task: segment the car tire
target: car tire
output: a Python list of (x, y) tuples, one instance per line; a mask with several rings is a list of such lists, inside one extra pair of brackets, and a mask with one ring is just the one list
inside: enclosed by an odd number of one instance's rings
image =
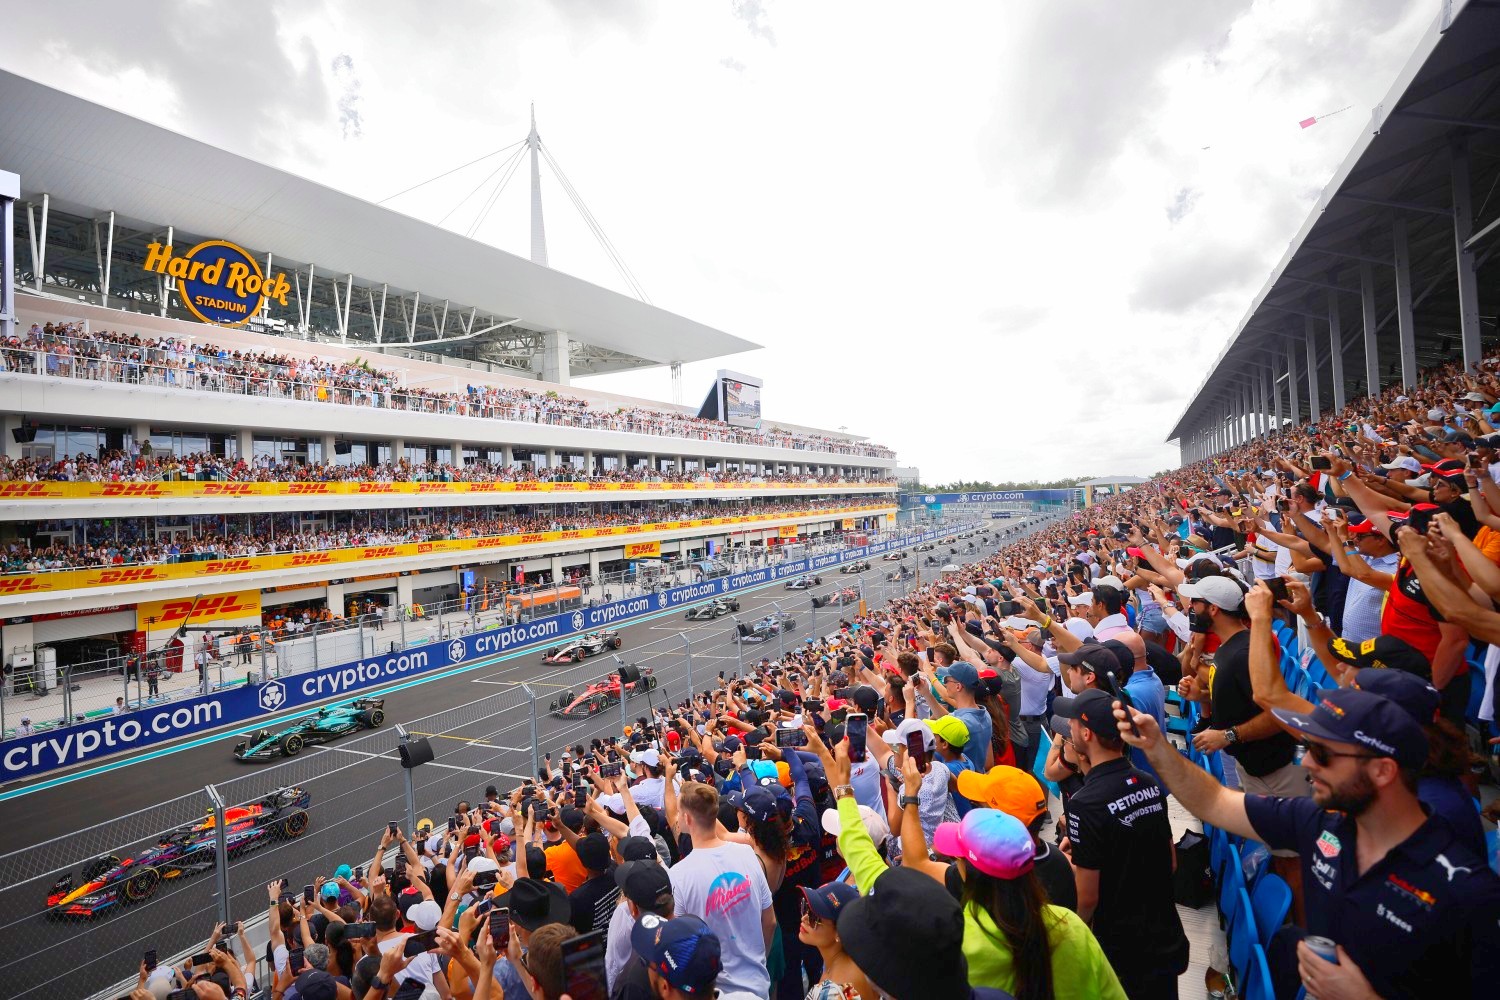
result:
[(310, 815), (305, 811), (299, 810), (284, 818), (278, 825), (277, 829), (281, 836), (286, 839), (296, 838), (306, 831), (310, 823)]
[(645, 678), (646, 684), (646, 688), (649, 690), (654, 690), (657, 686), (657, 679), (653, 676), (649, 676)]
[(623, 641), (621, 637), (615, 635), (610, 642), (610, 648), (617, 650), (622, 648)]
[(121, 898), (128, 903), (137, 903), (145, 901), (155, 892), (162, 879), (161, 873), (153, 867), (148, 866), (136, 870), (125, 882), (121, 890)]
[(573, 663), (582, 663), (585, 657), (582, 648), (580, 648), (573, 653)]
[(279, 748), (284, 756), (289, 757), (295, 756), (305, 747), (305, 740), (298, 733), (290, 733), (282, 736), (278, 742)]
[(360, 713), (359, 718), (361, 724), (368, 728), (378, 728), (385, 720), (385, 716), (383, 710), (379, 708), (373, 708)]

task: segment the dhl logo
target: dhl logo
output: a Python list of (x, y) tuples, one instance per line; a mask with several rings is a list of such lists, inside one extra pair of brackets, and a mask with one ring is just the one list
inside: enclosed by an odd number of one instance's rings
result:
[(206, 495), (241, 496), (253, 495), (255, 491), (252, 483), (205, 483), (203, 492)]
[(451, 492), (449, 484), (442, 482), (426, 482), (418, 484), (417, 493), (442, 493)]
[(561, 533), (560, 540), (566, 540), (582, 538), (583, 536), (583, 532), (578, 530), (566, 530)]
[(297, 553), (292, 555), (288, 564), (289, 568), (329, 564), (334, 562), (332, 554), (327, 552), (314, 552), (312, 553)]
[(524, 533), (519, 536), (519, 544), (524, 544), (537, 543), (545, 541), (546, 537), (545, 533)]
[(48, 484), (39, 482), (37, 483), (10, 483), (0, 484), (0, 498), (46, 497), (50, 495)]
[(158, 623), (177, 622), (188, 618), (215, 619), (253, 615), (258, 613), (257, 604), (244, 602), (236, 595), (226, 595), (202, 599), (195, 604), (190, 600), (166, 602), (162, 606)]
[(521, 482), (515, 484), (515, 491), (528, 492), (537, 491), (539, 488), (539, 484), (530, 482)]
[(490, 536), (477, 540), (475, 548), (485, 548), (500, 547), (511, 543), (511, 539), (501, 536)]
[(39, 583), (39, 578), (34, 576), (5, 579), (0, 579), (0, 594), (14, 594), (40, 591), (48, 589)]
[(144, 582), (166, 578), (164, 574), (153, 568), (133, 568), (131, 569), (105, 570), (99, 573), (97, 580), (97, 585)]
[(331, 492), (331, 485), (327, 483), (294, 483), (289, 485), (288, 493), (293, 494), (299, 494), (303, 495), (316, 494), (326, 494)]
[(152, 483), (135, 484), (117, 483), (102, 484), (101, 496), (105, 498), (136, 497), (155, 497), (165, 495), (165, 491), (160, 484)]
[(554, 491), (572, 491), (577, 488), (576, 484), (569, 482), (559, 482), (552, 484)]
[(469, 492), (481, 493), (500, 492), (500, 484), (491, 482), (483, 482), (481, 483), (473, 483), (469, 484)]
[(418, 543), (416, 547), (416, 552), (419, 554), (433, 551), (437, 548), (436, 543), (426, 542), (428, 543)]
[(378, 546), (376, 547), (367, 547), (362, 551), (361, 558), (371, 559), (378, 558), (387, 558), (396, 556), (399, 554), (397, 546)]
[(395, 488), (395, 484), (387, 483), (360, 483), (357, 492), (361, 494), (369, 494), (392, 493), (396, 492)]
[(214, 575), (228, 573), (237, 573), (250, 571), (254, 568), (253, 561), (249, 559), (234, 559), (228, 560), (212, 561), (204, 564), (197, 575)]
[(637, 525), (625, 526), (624, 533), (628, 534), (635, 533), (641, 533), (645, 530), (645, 526)]

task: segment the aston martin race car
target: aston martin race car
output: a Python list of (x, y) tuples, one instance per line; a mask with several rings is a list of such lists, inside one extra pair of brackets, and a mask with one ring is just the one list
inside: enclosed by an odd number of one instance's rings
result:
[[(603, 680), (590, 685), (580, 693), (564, 691), (558, 699), (549, 704), (548, 711), (554, 718), (578, 718), (592, 716), (618, 704), (620, 700), (620, 678), (615, 674)], [(655, 690), (658, 682), (651, 672), (651, 668), (642, 667), (640, 680), (628, 682), (625, 686), (627, 699), (648, 690)]]
[(600, 631), (580, 636), (561, 645), (550, 648), (543, 654), (543, 662), (549, 664), (577, 663), (588, 657), (597, 655), (607, 650), (619, 650), (622, 645), (622, 639), (617, 631)]
[[(184, 826), (163, 835), (157, 844), (122, 860), (118, 855), (105, 855), (91, 861), (81, 870), (81, 884), (75, 885), (72, 874), (65, 875), (50, 887), (46, 903), (51, 917), (93, 918), (118, 907), (142, 902), (154, 894), (163, 881), (184, 878), (214, 869), (216, 857), (214, 819), (211, 814), (201, 822)], [(226, 809), (226, 847), (231, 858), (271, 843), (300, 836), (309, 826), (310, 793), (299, 787), (287, 787), (276, 790), (256, 803)]]
[(735, 599), (721, 599), (712, 600), (695, 606), (689, 609), (686, 614), (686, 619), (690, 621), (712, 620), (727, 614), (740, 611), (740, 602)]
[(795, 626), (795, 619), (784, 612), (767, 616), (747, 625), (742, 622), (738, 627), (737, 641), (741, 643), (760, 643), (770, 641), (779, 633), (791, 631)]
[(821, 585), (822, 581), (820, 576), (803, 575), (788, 581), (783, 585), (785, 589), (797, 590), (808, 589), (815, 586)]
[(262, 761), (297, 755), (305, 746), (326, 743), (358, 730), (378, 728), (384, 722), (383, 699), (359, 698), (347, 704), (321, 708), (316, 714), (295, 720), (290, 726), (278, 731), (262, 729), (235, 745), (234, 758), (243, 761)]
[(856, 603), (860, 600), (858, 591), (851, 587), (846, 587), (821, 597), (814, 596), (811, 600), (814, 608), (821, 608), (836, 604), (841, 606)]
[(842, 574), (855, 574), (866, 571), (871, 570), (871, 563), (864, 561), (843, 565), (839, 571)]

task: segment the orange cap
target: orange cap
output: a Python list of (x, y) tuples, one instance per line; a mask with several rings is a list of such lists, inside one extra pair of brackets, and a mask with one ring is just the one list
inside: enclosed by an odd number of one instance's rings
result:
[(1008, 765), (997, 765), (988, 772), (964, 771), (957, 774), (957, 785), (959, 793), (977, 804), (1002, 811), (1018, 819), (1029, 828), (1037, 817), (1047, 812), (1046, 794), (1035, 778), (1029, 773)]

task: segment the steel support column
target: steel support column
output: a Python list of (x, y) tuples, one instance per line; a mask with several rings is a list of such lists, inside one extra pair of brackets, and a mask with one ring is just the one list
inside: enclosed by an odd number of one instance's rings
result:
[(1481, 360), (1481, 340), (1476, 257), (1473, 249), (1465, 246), (1473, 231), (1473, 216), (1467, 136), (1454, 140), (1450, 148), (1452, 193), (1459, 313), (1464, 366), (1466, 370)]
[(1333, 396), (1333, 409), (1335, 414), (1342, 412), (1345, 406), (1345, 392), (1342, 338), (1338, 293), (1331, 289), (1327, 291), (1330, 355)]
[(111, 277), (113, 244), (115, 224), (115, 212), (110, 210), (106, 241), (102, 263), (101, 274), (101, 305), (107, 308), (109, 301), (109, 292)]
[(1290, 424), (1294, 427), (1300, 424), (1300, 405), (1296, 348), (1292, 341), (1288, 340), (1285, 344)]
[(1397, 215), (1393, 224), (1393, 238), (1396, 290), (1396, 308), (1401, 376), (1403, 388), (1409, 392), (1416, 387), (1418, 375), (1416, 355), (1412, 292), (1410, 279), (1407, 222), (1404, 216)]
[(1279, 433), (1283, 426), (1283, 414), (1281, 384), (1281, 374), (1277, 371), (1276, 359), (1273, 353), (1271, 360), (1271, 372), (1270, 385), (1273, 397), (1272, 403), (1273, 421), (1273, 433)]
[(1365, 389), (1366, 393), (1372, 396), (1378, 395), (1380, 391), (1380, 376), (1377, 337), (1379, 319), (1376, 312), (1375, 293), (1375, 283), (1373, 265), (1367, 262), (1361, 262), (1359, 268), (1361, 291), (1366, 384)]
[(1309, 423), (1316, 423), (1320, 416), (1320, 398), (1319, 367), (1317, 355), (1315, 320), (1310, 316), (1304, 318), (1304, 331), (1309, 411)]

